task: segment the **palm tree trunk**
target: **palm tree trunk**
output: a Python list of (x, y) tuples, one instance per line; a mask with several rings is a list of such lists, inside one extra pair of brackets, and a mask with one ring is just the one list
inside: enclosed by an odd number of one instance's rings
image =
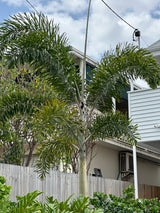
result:
[(87, 176), (87, 167), (86, 158), (86, 154), (85, 150), (80, 150), (80, 161), (79, 176), (79, 194), (81, 194), (85, 196), (88, 196), (88, 191)]
[[(80, 151), (80, 161), (79, 178), (79, 194), (81, 194), (85, 196), (88, 196), (88, 188), (87, 171), (86, 154), (86, 147), (84, 143), (85, 139), (85, 134), (83, 131), (82, 137)], [(81, 120), (85, 123), (86, 122), (85, 113), (85, 93), (86, 75), (86, 57), (87, 43), (88, 31), (89, 17), (91, 2), (91, 0), (89, 0), (88, 8), (87, 19), (86, 27), (85, 38), (84, 53), (83, 64), (82, 81), (81, 101), (81, 108), (80, 112), (81, 116)], [(85, 128), (85, 124), (83, 124), (84, 126)]]
[(79, 194), (83, 195), (84, 196), (88, 196), (88, 188), (87, 171), (87, 160), (86, 151), (85, 136), (85, 132), (84, 130), (86, 126), (85, 112), (85, 108), (83, 102), (80, 108), (80, 115), (82, 122), (83, 128), (81, 134), (79, 138), (79, 156), (80, 154), (79, 158), (80, 162), (79, 163)]

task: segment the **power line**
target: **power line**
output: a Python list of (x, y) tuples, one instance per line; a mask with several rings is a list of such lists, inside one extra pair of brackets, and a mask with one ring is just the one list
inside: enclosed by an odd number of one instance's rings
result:
[(26, 0), (26, 1), (32, 8), (39, 16), (39, 13), (29, 0)]
[(106, 6), (119, 18), (129, 26), (133, 29), (136, 30), (136, 28), (134, 27), (125, 20), (117, 13), (103, 0), (101, 0), (105, 5)]
[[(101, 0), (105, 5), (106, 6), (119, 18), (129, 26), (133, 29), (135, 30), (137, 29), (130, 24), (117, 13), (103, 0)], [(26, 1), (32, 8), (38, 15), (39, 13), (29, 0), (26, 0)]]
[[(130, 24), (124, 19), (116, 12), (103, 0), (101, 0), (104, 5), (109, 9), (120, 19), (129, 26), (133, 29), (134, 29), (134, 34), (135, 32), (137, 29)], [(29, 0), (26, 0), (26, 1), (39, 16), (39, 12), (38, 11)]]

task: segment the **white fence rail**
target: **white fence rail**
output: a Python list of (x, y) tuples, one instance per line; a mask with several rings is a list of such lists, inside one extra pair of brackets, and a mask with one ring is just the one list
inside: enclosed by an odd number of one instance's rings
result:
[[(37, 173), (34, 172), (34, 168), (5, 164), (0, 164), (0, 175), (5, 177), (7, 181), (7, 185), (11, 185), (12, 187), (11, 200), (15, 201), (16, 195), (22, 196), (26, 194), (35, 190), (39, 190), (45, 192), (39, 196), (39, 200), (44, 201), (46, 196), (52, 196), (60, 201), (64, 200), (72, 194), (77, 197), (78, 193), (78, 175), (72, 174), (62, 173), (58, 171), (51, 171), (46, 177), (43, 181), (40, 180)], [(117, 196), (121, 196), (124, 189), (128, 187), (131, 183), (127, 182), (109, 179), (100, 178), (89, 176), (88, 181), (89, 195), (92, 196), (94, 192), (103, 192), (107, 194), (114, 194)], [(160, 187), (155, 187), (151, 186), (141, 185), (140, 190), (141, 197), (145, 197), (147, 198), (154, 197), (158, 196), (160, 199)], [(147, 194), (144, 194), (146, 190)]]

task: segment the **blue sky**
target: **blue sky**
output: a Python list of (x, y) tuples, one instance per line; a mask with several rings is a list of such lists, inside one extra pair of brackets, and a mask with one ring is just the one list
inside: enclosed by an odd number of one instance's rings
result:
[(0, 22), (4, 21), (3, 20), (8, 18), (10, 16), (8, 15), (15, 14), (20, 11), (22, 11), (22, 12), (30, 9), (26, 8), (28, 7), (23, 6), (19, 6), (12, 4), (12, 5), (7, 3), (7, 2), (2, 1), (0, 0)]
[[(91, 10), (89, 26), (88, 43), (87, 50), (87, 54), (98, 61), (105, 51), (115, 47), (116, 44), (126, 42), (132, 43), (132, 39), (133, 29), (131, 28), (120, 20), (106, 7), (104, 5), (101, 0), (92, 0), (91, 5)], [(45, 14), (50, 18), (54, 19), (55, 23), (59, 23), (61, 32), (66, 32), (69, 39), (70, 44), (79, 50), (83, 51), (84, 47), (84, 36), (88, 3), (88, 0), (29, 0), (39, 12), (43, 12)], [(128, 22), (136, 28), (138, 28), (141, 32), (141, 46), (146, 47), (150, 45), (156, 41), (160, 39), (160, 0), (140, 0), (131, 0), (133, 1), (125, 0), (105, 0), (107, 4), (111, 7)], [(11, 15), (15, 14), (19, 12), (32, 12), (33, 10), (28, 3), (24, 0), (0, 0), (0, 22), (7, 18)]]

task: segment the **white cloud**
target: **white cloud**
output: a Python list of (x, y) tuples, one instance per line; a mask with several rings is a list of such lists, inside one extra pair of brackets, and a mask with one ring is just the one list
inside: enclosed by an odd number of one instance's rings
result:
[(24, 0), (23, 2), (23, 0), (1, 0), (1, 1), (6, 3), (10, 6), (14, 5), (15, 6), (19, 6), (23, 5)]
[(81, 1), (73, 0), (54, 0), (50, 1), (43, 1), (43, 5), (41, 2), (39, 2), (38, 7), (40, 11), (45, 11), (45, 13), (62, 13), (62, 12), (67, 14), (71, 13), (72, 14), (79, 14), (84, 11), (87, 7), (86, 2), (86, 0), (79, 0)]
[[(134, 30), (127, 25), (119, 19), (103, 4), (101, 0), (91, 0), (91, 11), (89, 25), (88, 41), (87, 52), (88, 55), (98, 60), (104, 52), (112, 47), (115, 47), (116, 44), (120, 42), (132, 42), (132, 35)], [(49, 16), (50, 18), (54, 18), (55, 22), (60, 24), (60, 28), (61, 32), (66, 32), (69, 38), (70, 44), (79, 49), (83, 52), (84, 46), (84, 42), (87, 11), (88, 4), (88, 0), (34, 0), (36, 1), (30, 0), (37, 10), (42, 12)], [(159, 31), (160, 27), (160, 21), (157, 16), (155, 19), (152, 14), (160, 15), (160, 9), (158, 8), (160, 4), (160, 0), (153, 0), (155, 1), (147, 0), (136, 0), (132, 1), (124, 0), (105, 0), (107, 4), (111, 7), (128, 22), (136, 28), (138, 28), (141, 32), (142, 37), (141, 40), (141, 46), (146, 47), (157, 40), (160, 39), (160, 35)], [(10, 5), (22, 5), (22, 3), (26, 5), (26, 1), (18, 0), (0, 0), (9, 4)]]
[[(87, 50), (87, 54), (97, 59), (107, 50), (114, 46), (120, 42), (132, 42), (133, 29), (121, 21), (103, 4), (101, 0), (92, 0), (91, 7), (91, 11), (89, 24), (88, 45)], [(61, 1), (50, 1), (44, 5), (39, 5), (39, 10), (49, 14), (49, 17), (53, 17), (56, 22), (60, 23), (61, 31), (65, 31), (69, 37), (71, 44), (82, 51), (83, 51), (84, 47), (84, 37), (86, 22), (86, 13), (88, 4), (88, 0), (83, 0), (79, 1), (75, 0), (63, 0)], [(146, 47), (146, 43), (149, 44), (159, 39), (159, 31), (157, 30), (160, 26), (160, 22), (158, 19), (154, 19), (151, 15), (151, 11), (155, 10), (160, 2), (160, 0), (154, 0), (154, 2), (149, 0), (135, 1), (120, 0), (118, 1), (114, 0), (106, 2), (118, 13), (127, 21), (136, 28), (140, 29), (143, 40), (141, 40), (141, 45)]]

